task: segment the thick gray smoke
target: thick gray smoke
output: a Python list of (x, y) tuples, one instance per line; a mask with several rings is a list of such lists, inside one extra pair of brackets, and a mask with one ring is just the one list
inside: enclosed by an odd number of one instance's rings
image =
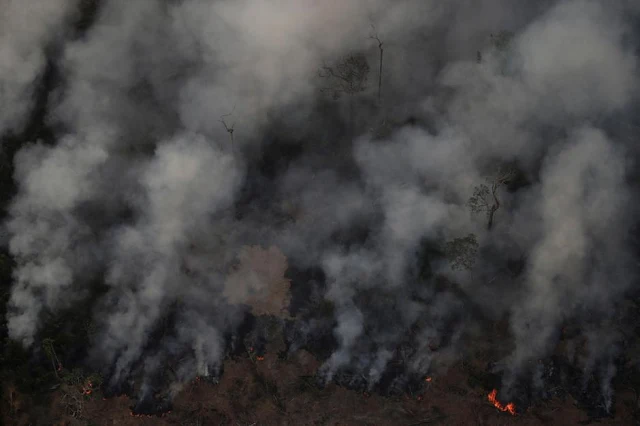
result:
[(0, 108), (3, 112), (0, 116), (0, 133), (17, 132), (21, 131), (33, 105), (35, 88), (45, 71), (47, 63), (47, 50), (55, 49), (64, 36), (66, 26), (75, 12), (72, 2), (61, 0), (1, 0), (0, 5)]
[[(6, 221), (10, 251), (17, 261), (8, 317), (9, 336), (28, 346), (37, 340), (43, 315), (91, 301), (98, 332), (91, 355), (112, 369), (113, 385), (127, 378), (145, 353), (147, 377), (168, 357), (185, 350), (192, 353), (178, 368), (177, 383), (217, 372), (225, 352), (224, 333), (234, 332), (242, 318), (240, 304), (250, 304), (272, 281), (286, 287), (267, 267), (264, 282), (236, 265), (249, 245), (275, 246), (298, 268), (321, 267), (327, 280), (322, 297), (332, 304), (336, 349), (319, 371), (328, 380), (346, 369), (366, 378), (368, 386), (376, 385), (395, 355), (404, 360), (408, 374), (419, 376), (452, 361), (461, 349), (474, 309), (496, 318), (508, 312), (516, 348), (508, 359), (507, 384), (514, 384), (530, 362), (549, 355), (564, 321), (598, 318), (589, 328), (591, 337), (604, 334), (613, 309), (635, 282), (627, 240), (632, 221), (634, 187), (627, 178), (635, 153), (604, 124), (633, 110), (638, 88), (637, 38), (628, 19), (640, 12), (634, 1), (611, 4), (602, 0), (537, 1), (335, 0), (212, 1), (103, 0), (94, 23), (79, 37), (64, 36), (75, 2), (4, 0), (0, 20), (0, 133), (20, 130), (34, 105), (33, 93), (48, 59), (56, 63), (61, 79), (49, 101), (47, 123), (59, 132), (55, 145), (31, 144), (15, 156), (15, 179), (19, 188)], [(326, 86), (317, 69), (355, 52), (366, 56), (371, 70), (366, 91), (334, 101), (319, 89)], [(515, 164), (526, 185), (511, 193), (500, 187), (501, 206), (489, 231), (484, 216), (471, 215), (466, 201), (498, 164)], [(475, 233), (480, 246), (475, 270), (454, 273), (439, 253), (445, 241)], [(609, 396), (615, 349), (591, 345), (585, 371), (604, 361), (602, 393)], [(177, 314), (175, 334), (153, 342), (152, 333), (169, 311)], [(523, 275), (511, 278), (500, 272), (516, 251), (527, 259)], [(384, 42), (382, 101), (377, 107), (378, 44), (369, 36), (376, 35)], [(266, 157), (277, 141), (300, 153), (291, 159), (284, 150)], [(315, 323), (302, 321), (303, 339), (313, 339)], [(275, 272), (285, 264), (274, 247)], [(353, 126), (348, 106), (358, 112)], [(47, 54), (50, 43), (61, 46)], [(101, 287), (99, 300), (90, 297)], [(238, 283), (246, 275), (252, 284)], [(500, 32), (506, 41), (494, 42)]]

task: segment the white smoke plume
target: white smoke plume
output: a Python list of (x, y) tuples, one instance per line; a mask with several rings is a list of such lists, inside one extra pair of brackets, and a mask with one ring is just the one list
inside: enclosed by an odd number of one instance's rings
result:
[(15, 132), (22, 131), (33, 105), (36, 88), (45, 71), (48, 59), (48, 51), (57, 47), (64, 37), (66, 28), (76, 11), (77, 2), (60, 0), (1, 0), (0, 5), (0, 110), (0, 133)]
[[(44, 316), (88, 302), (99, 328), (90, 355), (109, 369), (113, 386), (129, 378), (144, 357), (144, 388), (149, 391), (155, 372), (171, 357), (190, 351), (178, 367), (173, 392), (196, 375), (217, 374), (226, 350), (225, 335), (234, 333), (248, 309), (257, 314), (282, 311), (297, 283), (280, 276), (288, 266), (322, 269), (325, 280), (321, 296), (331, 307), (330, 320), (295, 318), (307, 340), (325, 326), (337, 344), (319, 372), (327, 381), (348, 370), (372, 387), (382, 379), (389, 364), (402, 358), (409, 374), (420, 376), (456, 357), (475, 309), (494, 319), (508, 313), (515, 346), (508, 363), (507, 385), (515, 385), (531, 361), (546, 357), (557, 342), (559, 327), (567, 320), (601, 319), (594, 334), (607, 328), (610, 312), (633, 287), (634, 268), (626, 237), (634, 219), (634, 187), (629, 178), (635, 151), (610, 128), (633, 112), (637, 101), (638, 37), (628, 19), (640, 12), (632, 0), (611, 5), (599, 0), (536, 1), (334, 0), (100, 1), (95, 21), (79, 36), (69, 34), (74, 2), (4, 0), (0, 28), (0, 134), (20, 131), (33, 106), (50, 45), (59, 80), (47, 103), (46, 124), (56, 131), (56, 144), (29, 143), (14, 158), (17, 193), (8, 211), (9, 250), (17, 262), (8, 315), (9, 336), (29, 346), (38, 340)], [(511, 193), (500, 187), (501, 206), (489, 231), (483, 216), (471, 216), (466, 202), (488, 173), (503, 163), (515, 164), (526, 184)], [(364, 54), (371, 69), (366, 91), (334, 102), (325, 93), (317, 70), (355, 52)], [(445, 241), (475, 233), (481, 246), (475, 270), (453, 273), (441, 252)], [(589, 366), (603, 361), (602, 390), (609, 396), (615, 352), (592, 346)], [(498, 273), (515, 252), (527, 254), (523, 275), (508, 279)], [(378, 46), (372, 35), (385, 42), (381, 103), (377, 106)], [(278, 292), (268, 307), (254, 298), (277, 282)], [(157, 338), (155, 333), (168, 315), (175, 315), (172, 331)], [(358, 110), (353, 132), (348, 129), (347, 104)], [(502, 44), (491, 41), (503, 29), (513, 34)], [(254, 267), (251, 261), (268, 255), (276, 259)]]
[(515, 359), (518, 364), (537, 359), (545, 355), (552, 347), (560, 324), (566, 319), (586, 311), (593, 315), (604, 314), (613, 307), (623, 291), (629, 287), (632, 276), (628, 276), (629, 258), (625, 255), (624, 238), (630, 222), (627, 206), (630, 201), (630, 194), (625, 184), (625, 159), (623, 153), (610, 142), (600, 131), (587, 128), (576, 131), (569, 142), (544, 166), (538, 204), (535, 208), (542, 227), (541, 239), (532, 248), (526, 283), (526, 302), (514, 308), (513, 326), (517, 344)]

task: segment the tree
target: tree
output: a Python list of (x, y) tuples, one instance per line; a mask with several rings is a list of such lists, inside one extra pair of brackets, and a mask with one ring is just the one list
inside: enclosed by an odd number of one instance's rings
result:
[(515, 176), (515, 169), (510, 166), (501, 166), (493, 177), (487, 178), (487, 184), (481, 184), (475, 187), (473, 194), (468, 201), (468, 205), (472, 213), (476, 214), (485, 212), (487, 219), (487, 229), (490, 230), (492, 229), (495, 212), (500, 208), (500, 202), (498, 196), (498, 190), (505, 184), (511, 181)]
[(333, 92), (334, 99), (338, 99), (343, 93), (352, 96), (365, 90), (367, 85), (368, 76), (370, 68), (366, 59), (363, 54), (349, 54), (337, 62), (334, 67), (323, 65), (319, 71), (319, 76), (330, 80), (330, 86), (322, 90)]
[(383, 47), (383, 43), (378, 36), (374, 26), (372, 23), (372, 29), (373, 33), (370, 36), (370, 38), (378, 42), (379, 54), (379, 68), (378, 91), (378, 105), (381, 101), (381, 88), (382, 84), (383, 64), (383, 55), (384, 51)]
[(349, 96), (349, 115), (350, 126), (353, 131), (353, 124), (354, 114), (353, 97), (357, 94), (362, 92), (366, 89), (367, 85), (368, 76), (370, 69), (369, 65), (364, 55), (360, 54), (349, 54), (337, 62), (333, 67), (325, 65), (322, 66), (318, 73), (321, 78), (326, 78), (329, 82), (329, 86), (320, 90), (332, 92), (334, 100), (338, 100), (343, 93)]
[(233, 110), (235, 110), (235, 105), (234, 108), (231, 112), (220, 117), (220, 122), (224, 125), (225, 129), (230, 136), (230, 140), (232, 149), (232, 152), (235, 152), (234, 138), (233, 136), (235, 123), (234, 123), (230, 126), (229, 127), (224, 119), (224, 117), (230, 116), (233, 114)]
[(470, 233), (466, 237), (456, 238), (446, 243), (444, 250), (445, 255), (450, 262), (452, 270), (463, 270), (461, 269), (471, 270), (475, 264), (478, 245), (479, 247), (475, 234)]

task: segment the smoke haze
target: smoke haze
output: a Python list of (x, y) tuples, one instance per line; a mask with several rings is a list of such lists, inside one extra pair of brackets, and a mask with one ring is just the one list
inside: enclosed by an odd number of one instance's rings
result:
[[(88, 358), (107, 372), (114, 387), (138, 373), (150, 383), (169, 358), (182, 354), (174, 389), (197, 375), (217, 375), (230, 344), (226, 336), (236, 333), (247, 311), (292, 320), (297, 331), (289, 350), (302, 347), (321, 333), (332, 334), (335, 346), (318, 373), (326, 382), (344, 370), (363, 377), (370, 388), (380, 381), (392, 359), (402, 358), (406, 377), (419, 377), (459, 359), (479, 317), (508, 318), (513, 341), (503, 346), (505, 393), (521, 380), (536, 382), (529, 363), (551, 355), (566, 322), (583, 323), (589, 352), (574, 362), (586, 371), (601, 369), (600, 384), (609, 402), (619, 344), (616, 333), (615, 309), (636, 286), (636, 260), (629, 242), (636, 218), (635, 143), (638, 85), (638, 3), (597, 0), (536, 1), (244, 0), (108, 0), (100, 1), (94, 22), (83, 32), (71, 30), (80, 13), (80, 1), (2, 0), (0, 20), (0, 134), (18, 134), (29, 121), (46, 66), (55, 66), (57, 82), (46, 103), (46, 124), (55, 132), (55, 143), (31, 139), (14, 157), (16, 191), (5, 221), (9, 250), (17, 262), (7, 318), (10, 337), (29, 347), (39, 340), (44, 316), (89, 302), (97, 329)], [(333, 101), (318, 70), (354, 53), (364, 54), (371, 69), (366, 90)], [(502, 164), (515, 164), (519, 181), (499, 188), (500, 206), (488, 231), (485, 214), (471, 215), (467, 202), (476, 188)], [(444, 242), (475, 233), (480, 247), (473, 271), (453, 271), (442, 252)], [(287, 268), (322, 271), (323, 281), (302, 315), (292, 315), (296, 280), (285, 277)], [(379, 50), (373, 34), (384, 43), (381, 101), (377, 106)], [(175, 316), (173, 330), (159, 339), (155, 333), (169, 313)], [(330, 318), (320, 319), (311, 312), (323, 303), (331, 304)], [(504, 265), (523, 258), (522, 273), (508, 274)], [(512, 34), (504, 45), (492, 41), (504, 30)]]

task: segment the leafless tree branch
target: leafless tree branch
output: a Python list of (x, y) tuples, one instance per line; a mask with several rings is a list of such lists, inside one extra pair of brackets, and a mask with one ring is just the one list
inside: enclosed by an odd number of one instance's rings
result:
[(227, 124), (224, 118), (232, 115), (235, 109), (235, 105), (231, 112), (227, 114), (222, 115), (219, 121), (224, 125), (225, 129), (230, 136), (230, 140), (232, 148), (232, 150), (235, 150), (234, 139), (234, 135), (233, 137), (235, 123), (234, 123), (230, 126)]
[(378, 90), (378, 103), (380, 103), (381, 99), (382, 73), (383, 75), (383, 52), (384, 54), (383, 43), (377, 33), (376, 29), (373, 23), (371, 24), (372, 30), (372, 34), (370, 34), (369, 38), (374, 40), (378, 42), (379, 54), (380, 52), (379, 59), (379, 69)]

